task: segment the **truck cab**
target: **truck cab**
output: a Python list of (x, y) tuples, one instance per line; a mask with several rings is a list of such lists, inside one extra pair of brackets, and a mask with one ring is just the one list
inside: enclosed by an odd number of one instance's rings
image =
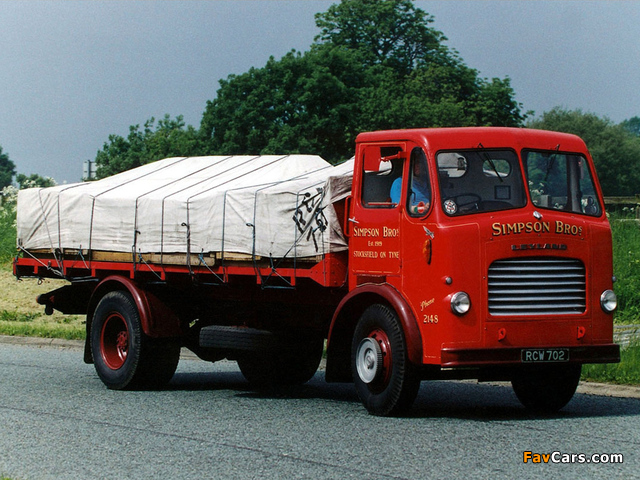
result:
[[(332, 330), (344, 332), (349, 321), (340, 318), (343, 310), (350, 316), (352, 372), (360, 398), (372, 413), (388, 414), (414, 400), (420, 379), (433, 378), (509, 379), (523, 404), (537, 410), (554, 411), (565, 405), (576, 391), (582, 363), (619, 362), (619, 347), (612, 342), (614, 306), (611, 235), (593, 162), (583, 141), (574, 135), (525, 129), (497, 128), (452, 128), (374, 132), (358, 135), (353, 186), (344, 230), (349, 239), (348, 293), (336, 315)], [(330, 379), (334, 368), (329, 359), (327, 375)]]

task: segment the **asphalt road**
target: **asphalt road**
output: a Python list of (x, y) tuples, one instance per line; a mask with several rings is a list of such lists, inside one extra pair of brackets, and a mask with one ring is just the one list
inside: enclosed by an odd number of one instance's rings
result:
[[(406, 418), (379, 418), (367, 415), (350, 385), (327, 385), (320, 371), (310, 383), (300, 388), (267, 396), (251, 392), (233, 362), (210, 364), (197, 360), (183, 360), (168, 390), (152, 392), (120, 392), (106, 390), (90, 366), (83, 364), (80, 350), (0, 344), (0, 474), (16, 480), (40, 479), (159, 478), (281, 479), (490, 478), (640, 478), (640, 399), (578, 394), (560, 414), (545, 418), (531, 417), (519, 404), (509, 387), (468, 382), (425, 382), (410, 416)], [(624, 464), (552, 463), (566, 454), (622, 453)], [(547, 464), (523, 463), (525, 450), (540, 454), (555, 454)]]

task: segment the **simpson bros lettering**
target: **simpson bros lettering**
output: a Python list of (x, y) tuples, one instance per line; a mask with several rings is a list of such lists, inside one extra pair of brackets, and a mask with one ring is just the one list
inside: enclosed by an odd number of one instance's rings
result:
[(496, 222), (492, 224), (492, 236), (502, 236), (527, 233), (552, 233), (576, 236), (581, 236), (583, 233), (583, 227), (581, 226), (565, 223), (561, 221), (555, 221), (555, 223), (538, 221), (536, 222), (524, 222), (504, 223)]

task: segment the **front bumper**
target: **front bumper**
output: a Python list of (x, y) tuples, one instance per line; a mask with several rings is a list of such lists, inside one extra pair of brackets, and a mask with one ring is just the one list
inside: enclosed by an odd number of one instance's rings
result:
[[(510, 366), (522, 365), (521, 352), (526, 347), (510, 347), (506, 348), (474, 349), (442, 348), (441, 353), (441, 368)], [(578, 363), (582, 364), (595, 363), (618, 363), (620, 359), (620, 345), (612, 344), (567, 347), (554, 345), (547, 348), (552, 349), (566, 348), (569, 352), (569, 361), (564, 363)], [(548, 347), (535, 347), (536, 349), (543, 350)]]

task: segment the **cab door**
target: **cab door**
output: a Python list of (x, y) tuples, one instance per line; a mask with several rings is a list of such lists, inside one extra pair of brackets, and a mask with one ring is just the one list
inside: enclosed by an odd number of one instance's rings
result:
[(354, 176), (354, 184), (348, 230), (350, 237), (350, 284), (352, 288), (363, 283), (384, 283), (392, 277), (399, 277), (401, 267), (400, 244), (400, 230), (401, 206), (405, 188), (403, 180), (406, 156), (405, 143), (388, 143), (362, 144), (358, 145), (358, 170)]

